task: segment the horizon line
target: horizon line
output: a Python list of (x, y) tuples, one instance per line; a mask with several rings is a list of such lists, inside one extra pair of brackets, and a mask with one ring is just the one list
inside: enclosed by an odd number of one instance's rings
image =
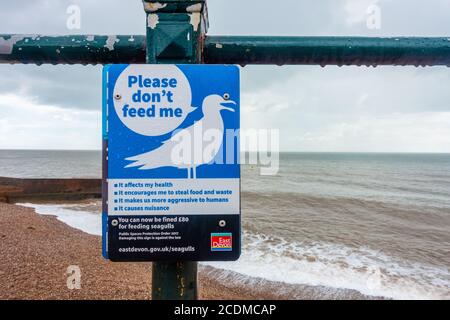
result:
[[(319, 151), (309, 150), (283, 150), (278, 153), (356, 153), (379, 154), (450, 154), (450, 151), (364, 151), (346, 150), (348, 151), (336, 150)], [(6, 149), (0, 148), (0, 151), (63, 151), (86, 152), (102, 152), (102, 149), (44, 149), (46, 148), (40, 149)], [(263, 152), (267, 153), (267, 150), (263, 150), (261, 151), (240, 151), (240, 153), (256, 153)]]

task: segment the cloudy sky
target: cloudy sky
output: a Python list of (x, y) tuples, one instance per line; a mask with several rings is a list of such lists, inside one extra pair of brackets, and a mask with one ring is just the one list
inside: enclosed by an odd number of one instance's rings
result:
[[(281, 149), (285, 151), (351, 151), (450, 152), (450, 68), (439, 67), (425, 68), (401, 67), (345, 67), (285, 66), (249, 66), (242, 69), (242, 124), (244, 128), (272, 128), (280, 130)], [(282, 0), (278, 1), (258, 0), (209, 0), (210, 34), (219, 35), (301, 35), (420, 36), (450, 36), (450, 0)], [(0, 65), (0, 149), (101, 149), (101, 66), (62, 66)], [(140, 0), (32, 0), (0, 0), (0, 33), (85, 34), (145, 34), (145, 17)], [(81, 10), (81, 30), (70, 30), (66, 28), (67, 7), (75, 3)], [(375, 3), (381, 10), (381, 29), (367, 28), (367, 8)]]

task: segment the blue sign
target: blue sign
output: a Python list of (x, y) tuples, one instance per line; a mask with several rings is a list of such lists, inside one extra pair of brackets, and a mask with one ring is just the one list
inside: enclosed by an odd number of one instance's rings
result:
[(114, 261), (155, 261), (176, 260), (181, 261), (236, 260), (240, 253), (240, 176), (239, 153), (240, 103), (239, 70), (237, 66), (211, 65), (107, 65), (103, 71), (103, 236), (104, 257)]

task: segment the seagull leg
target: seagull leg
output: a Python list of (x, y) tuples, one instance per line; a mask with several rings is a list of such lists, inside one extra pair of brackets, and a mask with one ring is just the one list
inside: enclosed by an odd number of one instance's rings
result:
[(193, 170), (193, 179), (196, 179), (196, 167), (194, 167)]
[(191, 168), (187, 168), (188, 171), (186, 172), (188, 172), (187, 177), (187, 179), (190, 179), (191, 170), (190, 172)]

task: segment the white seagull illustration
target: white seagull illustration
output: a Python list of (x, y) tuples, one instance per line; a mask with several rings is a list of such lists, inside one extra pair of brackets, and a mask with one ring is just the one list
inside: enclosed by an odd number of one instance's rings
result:
[[(225, 94), (223, 97), (219, 95), (209, 95), (203, 101), (202, 105), (203, 117), (192, 125), (183, 129), (175, 131), (171, 138), (163, 142), (160, 147), (145, 153), (130, 157), (124, 160), (133, 161), (124, 168), (139, 167), (138, 170), (146, 170), (164, 167), (175, 167), (188, 170), (188, 178), (196, 178), (196, 168), (213, 160), (219, 151), (222, 144), (224, 129), (224, 124), (221, 113), (222, 110), (235, 111), (230, 105), (236, 106), (236, 102), (229, 100), (229, 95)], [(174, 148), (180, 147), (180, 141), (189, 141), (187, 153), (181, 161), (174, 158)], [(207, 146), (208, 150), (212, 151), (208, 154), (204, 154), (204, 146), (203, 139), (209, 136), (208, 140), (213, 140)], [(191, 176), (191, 169), (193, 169), (193, 176)]]

